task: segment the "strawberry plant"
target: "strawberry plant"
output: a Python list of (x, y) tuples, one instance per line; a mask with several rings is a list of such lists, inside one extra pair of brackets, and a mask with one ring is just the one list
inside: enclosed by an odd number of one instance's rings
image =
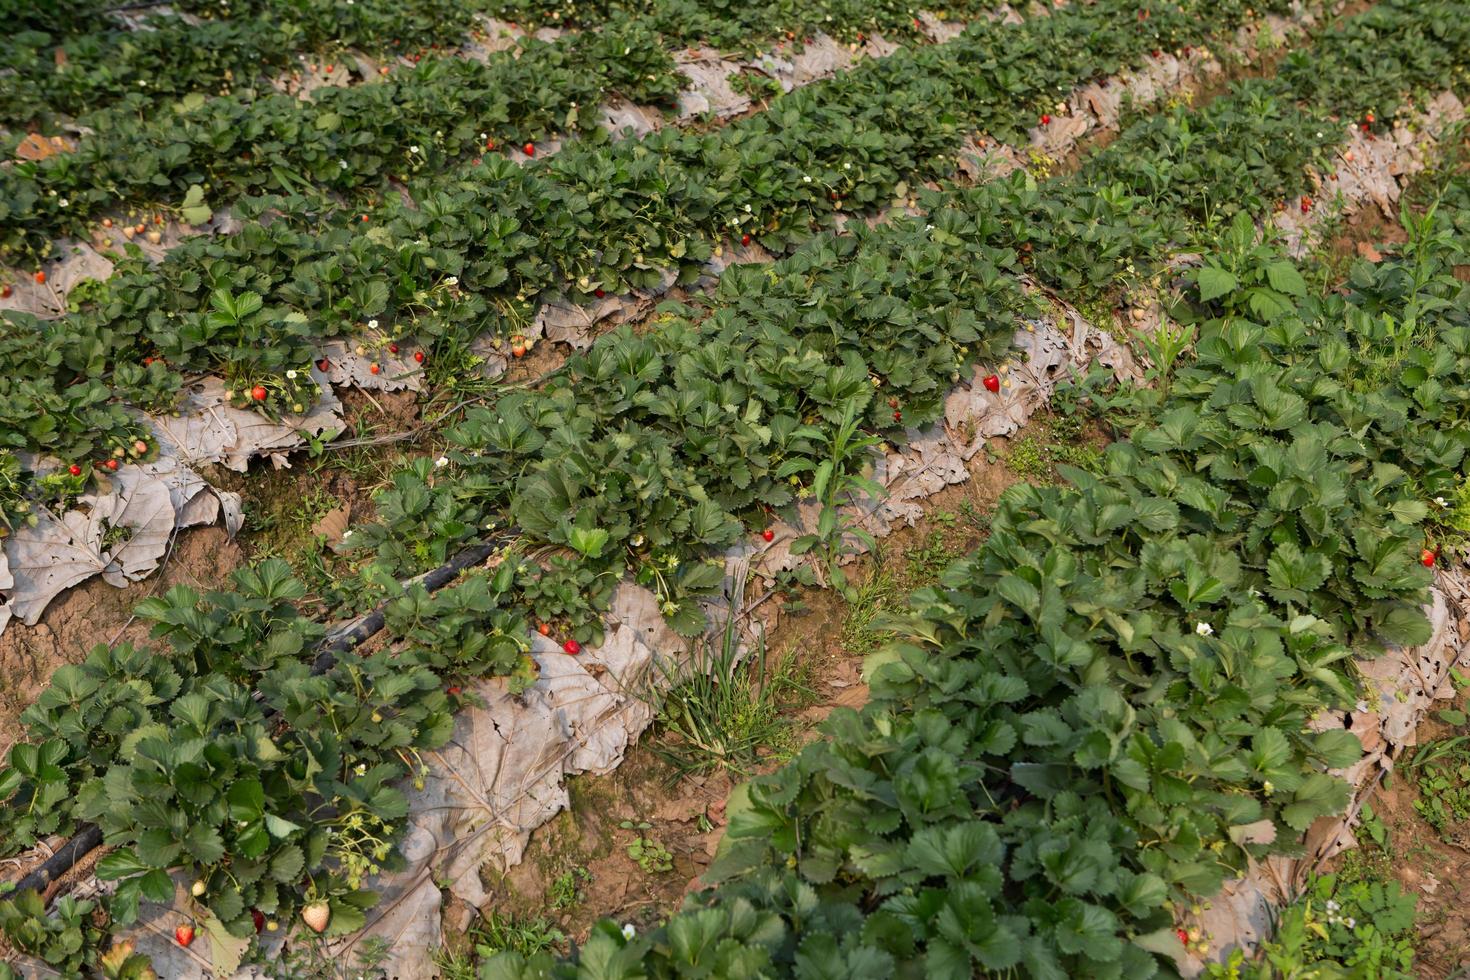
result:
[[(531, 314), (536, 296), (566, 280), (649, 288), (663, 282), (663, 268), (692, 280), (735, 215), (737, 229), (765, 221), (764, 242), (799, 242), (836, 214), (824, 188), (840, 188), (847, 208), (884, 202), (914, 168), (949, 167), (938, 158), (960, 135), (956, 125), (913, 107), (946, 100), (968, 107), (969, 122), (998, 132), (1017, 116), (994, 75), (955, 75), (954, 66), (995, 56), (1027, 60), (1034, 90), (1069, 84), (1142, 55), (1139, 39), (1111, 25), (1105, 11), (1070, 8), (1035, 23), (978, 26), (951, 44), (886, 60), (782, 98), (783, 107), (712, 134), (663, 133), (611, 148), (592, 141), (559, 154), (546, 168), (517, 168), (499, 157), (414, 187), (419, 209), (387, 205), (377, 221), (363, 223), (358, 208), (325, 210), (315, 196), (243, 199), (236, 209), (245, 226), (233, 236), (184, 243), (156, 271), (135, 253), (88, 304), (45, 329), (61, 343), (84, 337), (90, 388), (69, 388), (73, 363), (43, 369), (72, 400), (87, 391), (94, 409), (76, 425), (77, 435), (109, 428), (95, 418), (103, 402), (166, 406), (182, 369), (222, 370), (236, 393), (294, 370), (300, 379), (321, 338), (358, 333), (364, 318), (382, 318), (400, 336), (416, 334), (449, 350), (465, 351), (490, 317), (505, 337)], [(906, 403), (905, 423), (923, 418), (964, 357), (928, 343), (915, 347), (896, 335), (880, 367), (930, 385), (918, 404)], [(368, 100), (408, 89), (324, 93), (336, 108), (291, 103), (287, 114), (313, 112), (389, 125), (394, 116)], [(858, 308), (885, 273), (871, 266), (853, 268), (849, 289), (831, 295), (838, 311)], [(33, 419), (63, 418), (46, 388), (25, 387), (10, 414)], [(1128, 223), (1119, 198), (1093, 195), (1071, 221), (1089, 227), (1101, 217)], [(647, 232), (629, 236), (627, 217), (646, 200), (658, 200), (656, 246)], [(1055, 42), (1063, 28), (1108, 39), (1084, 53)], [(290, 414), (310, 400), (289, 391), (262, 404), (267, 411)], [(249, 160), (239, 171), (252, 183), (291, 168), (286, 161), (266, 169)], [(312, 139), (360, 139), (335, 123), (306, 127)], [(723, 170), (730, 153), (764, 174), (760, 182)], [(250, 282), (219, 279), (230, 263), (249, 263)], [(791, 145), (807, 145), (799, 165), (771, 166)], [(61, 456), (85, 455), (89, 447), (79, 438), (50, 450)], [(478, 145), (477, 126), (467, 124), (445, 139)], [(1026, 222), (1029, 235), (1057, 223), (1055, 213)], [(84, 179), (70, 161), (47, 162), (59, 174)], [(25, 448), (46, 449), (46, 432), (23, 438)], [(1109, 266), (1077, 264), (1099, 281)], [(469, 287), (441, 288), (446, 271)], [(950, 233), (939, 223), (933, 247), (941, 249)], [(544, 213), (549, 201), (563, 202), (553, 222)], [(916, 348), (937, 363), (911, 364)], [(415, 105), (442, 102), (415, 90)], [(111, 388), (95, 386), (110, 369), (115, 377)], [(268, 228), (255, 220), (269, 211), (276, 216)], [(820, 250), (809, 257), (813, 265), (832, 258)], [(923, 336), (925, 319), (904, 326)], [(210, 133), (233, 122), (202, 123)], [(338, 168), (328, 182), (345, 190)], [(1045, 272), (1061, 270), (1049, 257)]]
[[(154, 271), (136, 254), (71, 317), (29, 330), (14, 347), (71, 390), (164, 351), (160, 391), (182, 371), (237, 366), (231, 386), (272, 409), (276, 383), (325, 337), (371, 331), (430, 355), (479, 333), (488, 319), (517, 330), (542, 291), (586, 277), (586, 290), (695, 275), (717, 242), (752, 233), (791, 254), (768, 268), (731, 268), (712, 297), (667, 308), (656, 329), (606, 334), (541, 388), (506, 390), (464, 414), (440, 460), (414, 460), (377, 494), (377, 517), (347, 538), (362, 566), (341, 591), (352, 606), (390, 599), (384, 652), (318, 657), (323, 628), (303, 615), (306, 588), (278, 561), (242, 571), (227, 591), (172, 590), (139, 608), (171, 655), (121, 645), (59, 670), (0, 774), (0, 837), (10, 849), (93, 822), (113, 849), (97, 869), (118, 891), (88, 924), (108, 932), (135, 919), (142, 900), (172, 900), (172, 871), (193, 882), (191, 921), (249, 940), (260, 918), (334, 936), (362, 924), (368, 878), (392, 864), (424, 753), (448, 739), (465, 680), (486, 672), (530, 682), (526, 641), (533, 616), (570, 656), (595, 639), (596, 612), (624, 576), (654, 586), (676, 628), (699, 628), (693, 600), (724, 577), (710, 556), (756, 534), (806, 493), (834, 505), (870, 440), (939, 419), (944, 392), (972, 363), (1002, 354), (1020, 316), (1038, 311), (1013, 272), (1100, 292), (1157, 272), (1187, 234), (1210, 245), (1181, 313), (1197, 334), (1197, 361), (1175, 363), (1167, 399), (1137, 399), (1096, 471), (1067, 470), (1070, 487), (1017, 487), (1001, 501), (985, 545), (916, 597), (893, 642), (869, 660), (873, 704), (831, 715), (824, 735), (734, 807), (719, 889), (648, 937), (600, 925), (575, 963), (533, 966), (563, 976), (613, 962), (652, 975), (767, 970), (964, 976), (1011, 969), (1040, 976), (1150, 974), (1179, 943), (1168, 903), (1208, 889), (1342, 805), (1347, 789), (1328, 773), (1358, 757), (1350, 734), (1307, 731), (1314, 713), (1354, 703), (1349, 656), (1424, 636), (1426, 500), (1463, 484), (1470, 336), (1456, 236), (1431, 234), (1409, 260), (1356, 269), (1345, 295), (1320, 295), (1243, 217), (1220, 223), (1207, 191), (1218, 175), (1189, 159), (1202, 145), (1239, 201), (1257, 187), (1300, 189), (1304, 154), (1325, 153), (1331, 140), (1301, 134), (1338, 106), (1295, 108), (1279, 83), (1244, 84), (1204, 112), (1137, 124), (1078, 177), (909, 193), (907, 180), (944, 175), (961, 123), (921, 109), (941, 101), (1002, 125), (1030, 125), (1036, 109), (1001, 96), (1075, 83), (1153, 42), (1110, 23), (1128, 6), (1070, 6), (1041, 26), (973, 29), (960, 41), (805, 91), (726, 131), (580, 146), (521, 169), (501, 159), (412, 182), (416, 206), (336, 207), (308, 194), (255, 199), (239, 234), (184, 245)], [(401, 584), (497, 529), (515, 527), (525, 544), (439, 593)], [(89, 966), (97, 941), (73, 942), (74, 907), (53, 921), (19, 899), (0, 908), (8, 930)], [(820, 231), (842, 201), (878, 205), (898, 194), (923, 200), (927, 215), (835, 237)], [(1196, 8), (1150, 9), (1148, 21), (1198, 32)], [(1368, 378), (1361, 368), (1391, 354), (1404, 369)], [(1373, 71), (1400, 72), (1390, 39)], [(1029, 63), (1036, 89), (1005, 74)], [(490, 969), (517, 976), (525, 962), (505, 959)], [(1424, 12), (1389, 0), (1400, 19)]]

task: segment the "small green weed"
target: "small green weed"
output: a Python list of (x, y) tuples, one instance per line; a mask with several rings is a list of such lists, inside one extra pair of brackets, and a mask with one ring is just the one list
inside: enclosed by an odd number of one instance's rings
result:
[[(1412, 759), (1409, 767), (1416, 781), (1419, 795), (1414, 804), (1416, 811), (1450, 843), (1458, 843), (1465, 838), (1461, 825), (1470, 818), (1470, 735), (1459, 735), (1422, 745)], [(1463, 713), (1456, 711), (1451, 717), (1457, 716), (1461, 724), (1465, 720)]]
[(1216, 980), (1275, 980), (1284, 976), (1322, 980), (1412, 980), (1415, 895), (1402, 893), (1396, 883), (1382, 880), (1355, 880), (1331, 874), (1316, 878), (1298, 900), (1282, 911), (1273, 939), (1261, 948), (1259, 961), (1247, 963), (1241, 950), (1234, 951), (1225, 965), (1211, 964), (1207, 976)]
[(370, 937), (360, 946), (354, 961), (340, 960), (332, 955), (323, 941), (319, 939), (303, 943), (291, 942), (281, 958), (270, 963), (269, 975), (277, 980), (385, 980), (387, 973), (382, 966), (390, 951), (388, 941), (380, 937)]
[(433, 962), (438, 969), (441, 980), (475, 980), (481, 962), (501, 952), (512, 952), (528, 957), (540, 952), (559, 950), (565, 947), (567, 938), (551, 921), (543, 918), (521, 919), (492, 912), (489, 916), (476, 922), (470, 929), (468, 947), (457, 950), (441, 947), (433, 953)]
[(810, 701), (813, 695), (793, 652), (771, 659), (762, 641), (743, 659), (733, 619), (728, 621), (719, 646), (713, 649), (703, 641), (694, 646), (689, 663), (684, 668), (662, 665), (666, 689), (658, 703), (657, 725), (662, 737), (654, 747), (655, 753), (672, 767), (674, 780), (721, 771), (744, 775), (751, 771), (763, 749), (780, 758), (794, 747), (794, 731), (785, 711)]
[(883, 612), (900, 599), (903, 593), (896, 576), (891, 570), (880, 565), (862, 582), (854, 587), (843, 629), (842, 644), (847, 651), (854, 653), (866, 653), (876, 648), (889, 635), (873, 627)]
[(1083, 441), (1082, 420), (1075, 416), (1059, 416), (1043, 421), (1011, 446), (1005, 460), (1007, 467), (1018, 476), (1034, 484), (1050, 484), (1058, 481), (1057, 467), (1065, 465), (1092, 472), (1099, 471), (1103, 457), (1099, 450)]
[(628, 856), (635, 861), (646, 874), (664, 873), (673, 869), (672, 854), (660, 843), (648, 837), (642, 836), (642, 832), (652, 829), (650, 824), (643, 821), (635, 822), (626, 820), (619, 823), (622, 829), (638, 831), (639, 833), (627, 847)]
[(578, 866), (563, 873), (553, 880), (546, 899), (551, 909), (559, 911), (569, 910), (580, 904), (583, 898), (583, 887), (592, 881), (592, 874), (584, 867)]

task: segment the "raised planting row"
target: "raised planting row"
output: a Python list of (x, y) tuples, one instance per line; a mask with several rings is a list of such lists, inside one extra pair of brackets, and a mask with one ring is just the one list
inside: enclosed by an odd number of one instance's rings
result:
[[(254, 90), (209, 99), (199, 93), (144, 120), (128, 105), (89, 114), (85, 123), (95, 131), (72, 152), (16, 165), (0, 174), (0, 257), (20, 269), (47, 257), (58, 234), (82, 234), (107, 210), (131, 206), (172, 205), (196, 184), (216, 208), (252, 192), (334, 191), (372, 200), (391, 176), (406, 180), (501, 149), (522, 148), (557, 133), (607, 137), (597, 126), (599, 104), (611, 92), (650, 106), (669, 103), (682, 85), (673, 59), (642, 20), (623, 19), (549, 42), (523, 40), (518, 58), (508, 51), (485, 62), (438, 58), (365, 85), (320, 90), (307, 100), (279, 93), (263, 96)], [(1018, 135), (1077, 83), (1141, 63), (1151, 53), (1200, 40), (1242, 22), (1247, 5), (1231, 1), (1203, 20), (1200, 0), (1166, 6), (1142, 23), (1130, 16), (1136, 5), (1110, 1), (1009, 25), (980, 20), (953, 44), (899, 53), (877, 65), (865, 66), (825, 86), (828, 99), (852, 99), (855, 89), (911, 87), (926, 73), (937, 75), (936, 85), (951, 84), (959, 66), (988, 65), (962, 90), (979, 99), (975, 109), (955, 104), (965, 114), (1006, 106), (1011, 114), (992, 132), (1001, 139)], [(790, 99), (776, 102), (781, 114), (806, 112), (807, 105)], [(930, 120), (931, 129), (952, 121)]]
[[(1199, 942), (1177, 927), (1175, 911), (1271, 851), (1293, 849), (1310, 823), (1347, 803), (1347, 786), (1329, 771), (1353, 763), (1361, 748), (1349, 732), (1309, 733), (1316, 712), (1348, 709), (1358, 696), (1348, 660), (1381, 642), (1415, 643), (1429, 636), (1422, 603), (1438, 557), (1433, 498), (1461, 486), (1470, 400), (1470, 298), (1451, 270), (1465, 259), (1463, 243), (1363, 272), (1349, 296), (1308, 297), (1294, 266), (1240, 221), (1206, 269), (1233, 268), (1234, 285), (1201, 273), (1199, 358), (1179, 370), (1164, 400), (1145, 399), (1096, 475), (1071, 470), (1072, 489), (1015, 488), (1002, 499), (987, 544), (913, 599), (913, 612), (894, 625), (900, 639), (867, 661), (872, 703), (860, 713), (840, 709), (797, 760), (732, 802), (725, 852), (712, 873), (722, 883), (654, 933), (629, 939), (610, 923), (599, 927), (572, 964), (505, 956), (485, 967), (483, 977), (748, 975), (965, 977), (1008, 969), (1030, 977), (1152, 976)], [(1383, 331), (1380, 308), (1413, 266), (1428, 308), (1408, 344)], [(1262, 287), (1291, 298), (1263, 316), (1256, 296)]]
[(482, 978), (688, 975), (968, 977), (995, 970), (1036, 977), (1149, 976), (1174, 967), (1156, 959), (1208, 951), (1208, 939), (1178, 927), (1184, 908), (1271, 851), (1291, 853), (1315, 818), (1342, 809), (1349, 789), (1332, 771), (1354, 763), (1361, 749), (1351, 733), (1309, 731), (1319, 711), (1348, 711), (1361, 695), (1349, 660), (1386, 642), (1414, 644), (1430, 636), (1422, 608), (1435, 566), (1464, 549), (1439, 502), (1464, 493), (1470, 432), (1470, 291), (1453, 273), (1467, 259), (1463, 212), (1440, 212), (1417, 230), (1397, 260), (1355, 268), (1349, 292), (1312, 295), (1292, 262), (1238, 217), (1191, 276), (1198, 355), (1159, 392), (1123, 392), (1102, 407), (1127, 437), (1109, 448), (1097, 472), (1068, 471), (1073, 488), (1016, 487), (1002, 499), (987, 544), (913, 599), (911, 613), (892, 623), (898, 639), (866, 662), (873, 701), (862, 713), (840, 710), (795, 762), (754, 784), (731, 805), (727, 845), (711, 876), (722, 883), (652, 935), (629, 938), (610, 922), (599, 927), (573, 964), (505, 956), (483, 969)]
[[(486, 0), (486, 10), (494, 15), (534, 27), (595, 29), (607, 19), (626, 13), (652, 17), (660, 33), (682, 44), (705, 42), (721, 48), (734, 49), (749, 46), (753, 40), (769, 35), (773, 28), (799, 39), (822, 31), (847, 42), (875, 34), (898, 36), (926, 30), (929, 24), (965, 18), (988, 9), (975, 3), (917, 4), (903, 0), (814, 0), (805, 4), (786, 0), (753, 0), (745, 4), (699, 3), (688, 0), (635, 0)], [(1017, 2), (1014, 7), (1023, 9), (1029, 5)]]
[[(1151, 37), (1116, 26), (1123, 2), (1069, 9), (1017, 25), (978, 25), (953, 42), (892, 57), (775, 100), (771, 110), (706, 135), (668, 131), (618, 145), (574, 144), (544, 163), (521, 168), (501, 157), (412, 183), (414, 208), (395, 198), (370, 211), (348, 210), (308, 197), (252, 199), (236, 208), (244, 227), (233, 235), (186, 241), (156, 268), (136, 254), (81, 302), (77, 313), (46, 323), (12, 314), (3, 335), (18, 368), (0, 383), (0, 410), (12, 448), (49, 455), (58, 474), (75, 464), (80, 478), (45, 490), (33, 503), (60, 506), (86, 484), (91, 467), (142, 439), (144, 459), (151, 451), (146, 428), (127, 407), (163, 412), (177, 401), (182, 372), (209, 371), (223, 375), (238, 404), (275, 417), (312, 409), (313, 399), (301, 387), (326, 338), (346, 335), (385, 360), (395, 346), (416, 353), (433, 376), (447, 381), (475, 369), (474, 339), (487, 334), (507, 344), (527, 328), (539, 303), (569, 284), (573, 302), (591, 303), (601, 295), (696, 278), (729, 235), (783, 250), (854, 211), (881, 206), (927, 177), (951, 172), (960, 141), (972, 129), (1019, 136), (1057, 91), (1152, 56)], [(1202, 38), (1201, 23), (1179, 13), (1169, 28)], [(1079, 32), (1097, 42), (1084, 53), (1064, 41)], [(929, 113), (933, 104), (952, 104), (952, 113)]]
[[(459, 678), (520, 670), (527, 684), (526, 628), (540, 620), (574, 652), (594, 637), (597, 596), (626, 574), (659, 590), (675, 624), (690, 628), (693, 596), (717, 583), (723, 569), (703, 558), (765, 522), (763, 507), (825, 492), (820, 485), (857, 476), (864, 461), (833, 446), (842, 424), (876, 402), (906, 422), (928, 420), (949, 373), (1009, 332), (1027, 300), (1002, 270), (1020, 267), (1013, 244), (1069, 194), (1083, 230), (1071, 249), (1146, 269), (1173, 249), (1150, 218), (1150, 198), (1087, 190), (1082, 178), (1033, 188), (1025, 176), (933, 200), (928, 224), (905, 220), (846, 238), (824, 238), (775, 268), (728, 271), (715, 311), (699, 320), (672, 318), (644, 338), (624, 332), (602, 339), (543, 392), (510, 393), (454, 431), (455, 451), (410, 466), (378, 500), (385, 522), (353, 531), (373, 556), (347, 594), (393, 597), (397, 655), (346, 656), (330, 674), (308, 681), (312, 627), (289, 602), (301, 591), (279, 564), (244, 573), (235, 590), (202, 600), (185, 589), (143, 607), (177, 651), (174, 662), (126, 651), (97, 653), (90, 667), (65, 670), (27, 718), (34, 742), (12, 752), (5, 839), (15, 844), (96, 818), (117, 847), (101, 872), (122, 882), (103, 920), (73, 903), (44, 920), (28, 898), (0, 907), (12, 939), (74, 970), (97, 954), (94, 935), (126, 921), (141, 897), (168, 902), (167, 867), (201, 883), (193, 913), (205, 929), (249, 939), (259, 922), (295, 924), (295, 912), (327, 902), (304, 920), (307, 927), (350, 932), (368, 898), (353, 883), (389, 858), (406, 800), (386, 785), (419, 771), (419, 753), (443, 740)], [(1060, 590), (1073, 537), (1103, 547), (1130, 514), (1158, 529), (1160, 549), (1131, 580), (1115, 582), (1128, 617), (1158, 607), (1140, 662), (1166, 640), (1183, 650), (1228, 650), (1163, 616), (1172, 601), (1206, 606), (1238, 593), (1220, 584), (1240, 541), (1216, 526), (1256, 484), (1226, 468), (1107, 503), (1087, 526), (1053, 534)], [(1428, 574), (1414, 571), (1415, 508), (1404, 505), (1330, 551), (1306, 536), (1298, 548), (1350, 569), (1310, 588), (1292, 577), (1270, 587), (1302, 591), (1301, 607), (1402, 638), (1416, 628), (1412, 603)], [(960, 786), (944, 734), (921, 712), (876, 735), (874, 766), (902, 758), (907, 812), (977, 823), (956, 797), (927, 802)], [(563, 546), (542, 568), (516, 554), (433, 597), (387, 585), (394, 575), (435, 563), (486, 526), (520, 525), (527, 543)], [(1252, 423), (1265, 432), (1291, 414), (1297, 376), (1288, 374), (1282, 404), (1231, 381), (1230, 435)], [(1256, 155), (1273, 145), (1238, 125), (1211, 128), (1211, 119), (1240, 119), (1238, 93), (1197, 117), (1175, 113), (1181, 138), (1213, 134)], [(1380, 461), (1377, 442), (1354, 446), (1323, 431), (1324, 457), (1272, 456), (1262, 464), (1326, 480), (1339, 459)], [(1048, 611), (1040, 643), (1059, 664), (1077, 666), (1102, 628), (1078, 641), (1063, 628), (1078, 625), (1063, 601), (1060, 619)], [(1277, 295), (1284, 310), (1301, 290), (1285, 263), (1257, 256), (1270, 290), (1251, 281), (1242, 301)], [(1121, 953), (1120, 925), (1088, 906), (1046, 904)], [(1400, 485), (1370, 467), (1331, 508), (1372, 511), (1388, 505), (1365, 490)], [(1172, 866), (1128, 873), (1144, 913), (1167, 880), (1195, 880)], [(778, 941), (779, 919), (761, 912), (747, 956), (795, 955)], [(999, 624), (985, 650), (1035, 645), (1017, 614)], [(895, 934), (882, 917), (847, 940), (855, 956), (884, 956), (864, 948)], [(1302, 509), (1284, 489), (1274, 506), (1265, 486), (1247, 499), (1252, 516)], [(1298, 643), (1315, 679), (1325, 684), (1320, 637), (1308, 629)], [(1252, 327), (1230, 327), (1237, 359), (1265, 356)], [(911, 757), (883, 737), (916, 730), (937, 742)], [(990, 898), (967, 882), (947, 893), (982, 918)], [(693, 917), (726, 939), (731, 905)], [(1177, 563), (1179, 600), (1148, 586)], [(978, 705), (964, 668), (942, 689)], [(1333, 794), (1292, 788), (1289, 802), (1322, 807)], [(913, 350), (941, 349), (923, 377), (909, 367)], [(610, 951), (621, 935), (594, 942), (631, 965), (649, 946)], [(1071, 865), (1035, 839), (1038, 868)], [(1312, 406), (1344, 404), (1315, 380)], [(1212, 607), (1208, 623), (1234, 642), (1234, 627)], [(878, 876), (841, 867), (856, 892)], [(1423, 452), (1438, 453), (1429, 422), (1418, 422)], [(1280, 549), (1279, 535), (1252, 544), (1246, 557)], [(1371, 581), (1353, 585), (1351, 561), (1375, 569)], [(819, 937), (806, 955), (848, 955)], [(266, 709), (286, 719), (261, 740)], [(1277, 769), (1312, 746), (1292, 740)], [(1281, 110), (1265, 107), (1256, 115), (1266, 133)], [(1304, 710), (1287, 687), (1264, 693)], [(860, 922), (850, 904), (831, 923)], [(1451, 20), (1465, 11), (1449, 3), (1435, 8)], [(142, 686), (118, 678), (162, 672)], [(1287, 710), (1262, 722), (1291, 727)], [(793, 901), (816, 895), (794, 882)], [(1325, 509), (1312, 528), (1343, 514)], [(1398, 465), (1429, 469), (1398, 452)], [(1099, 587), (1089, 601), (1116, 601)], [(983, 770), (964, 768), (968, 788)], [(1049, 533), (1045, 523), (1015, 532)]]
[[(50, 21), (9, 33), (0, 41), (0, 69), (12, 70), (0, 92), (0, 124), (17, 128), (31, 123), (53, 133), (64, 116), (80, 116), (122, 101), (136, 112), (155, 111), (170, 101), (195, 92), (210, 94), (241, 88), (256, 88), (273, 74), (298, 66), (305, 55), (315, 59), (343, 58), (349, 50), (387, 58), (430, 51), (445, 41), (476, 30), (475, 5), (447, 0), (357, 0), (353, 4), (268, 0), (260, 3), (188, 3), (142, 8), (147, 17), (145, 28), (130, 31), (120, 19), (104, 16), (75, 34), (69, 24)], [(357, 67), (350, 59), (341, 65), (344, 73)], [(196, 14), (213, 17), (202, 22)]]
[[(0, 40), (0, 68), (15, 71), (0, 96), (0, 122), (13, 127), (34, 123), (51, 133), (71, 116), (90, 126), (109, 126), (119, 115), (96, 116), (96, 111), (120, 102), (131, 115), (160, 112), (180, 97), (266, 90), (287, 72), (308, 72), (322, 83), (348, 84), (443, 55), (484, 57), (523, 31), (481, 17), (485, 4), (421, 0), (406, 5), (371, 0), (351, 4), (271, 0), (220, 5), (206, 1), (177, 5), (147, 18), (146, 30), (130, 31), (119, 22), (77, 36), (27, 30)], [(597, 106), (607, 91), (587, 89), (589, 75), (615, 76), (623, 80), (618, 94), (636, 101), (648, 88), (648, 73), (669, 77), (666, 59), (649, 59), (647, 48), (684, 48), (702, 39), (686, 29), (674, 37), (662, 28), (679, 21), (663, 4), (655, 3), (601, 18), (592, 34), (612, 28), (625, 39), (626, 72), (584, 63), (608, 52), (572, 37), (554, 38), (556, 45), (526, 44), (518, 54), (554, 70), (535, 81), (547, 97), (559, 90), (563, 116), (568, 106)], [(785, 27), (772, 21), (748, 32), (731, 29), (728, 16), (716, 14), (700, 20), (721, 38), (740, 37), (736, 47), (743, 51), (787, 42)], [(825, 21), (825, 32), (851, 38), (868, 20), (849, 9), (843, 21)], [(994, 4), (969, 0), (952, 10), (950, 15), (971, 18), (989, 15)], [(897, 38), (926, 37), (906, 21)], [(571, 46), (575, 56), (560, 63), (551, 53)], [(526, 119), (527, 135), (537, 135), (537, 119)], [(580, 74), (565, 71), (568, 65), (599, 70)]]

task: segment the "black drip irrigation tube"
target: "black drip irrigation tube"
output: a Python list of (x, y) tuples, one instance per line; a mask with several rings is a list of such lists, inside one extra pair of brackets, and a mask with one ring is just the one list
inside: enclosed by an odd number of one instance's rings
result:
[[(97, 825), (84, 824), (41, 864), (16, 882), (14, 892), (32, 890), (41, 894), (103, 843), (103, 833)], [(331, 669), (338, 655), (360, 644), (382, 630), (385, 624), (386, 602), (335, 631), (322, 641), (312, 664), (312, 674), (321, 674)], [(422, 584), (430, 593), (439, 590), (459, 576), (463, 571), (484, 561), (517, 537), (513, 529), (485, 542), (465, 548), (443, 565), (410, 580), (406, 584)]]

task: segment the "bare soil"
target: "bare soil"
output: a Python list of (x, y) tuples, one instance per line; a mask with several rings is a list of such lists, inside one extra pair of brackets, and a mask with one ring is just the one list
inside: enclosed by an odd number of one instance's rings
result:
[(180, 532), (162, 568), (144, 581), (119, 589), (96, 577), (57, 598), (47, 609), (40, 622), (32, 628), (13, 620), (0, 637), (0, 759), (20, 735), (18, 716), (44, 690), (58, 666), (81, 662), (95, 645), (121, 642), (144, 643), (148, 636), (148, 625), (132, 618), (132, 609), (139, 601), (180, 584), (202, 589), (218, 587), (244, 560), (244, 551), (219, 526)]
[[(233, 570), (269, 554), (298, 559), (304, 548), (318, 548), (312, 529), (325, 510), (343, 504), (354, 520), (366, 520), (373, 514), (371, 496), (390, 466), (414, 445), (369, 447), (315, 461), (296, 453), (292, 469), (275, 470), (258, 463), (247, 475), (209, 466), (202, 475), (214, 486), (243, 494), (247, 528), (233, 541), (220, 526), (179, 531), (160, 571), (121, 590), (96, 577), (57, 597), (33, 628), (12, 620), (0, 637), (0, 759), (20, 736), (19, 715), (45, 689), (58, 666), (82, 661), (96, 644), (147, 643), (149, 626), (132, 618), (136, 603), (182, 583), (202, 591), (225, 587)], [(349, 431), (360, 426), (376, 431), (394, 432), (415, 426), (419, 416), (417, 397), (411, 392), (373, 393), (350, 391), (343, 396)]]
[[(1348, 863), (1365, 860), (1377, 873), (1398, 882), (1402, 890), (1417, 897), (1415, 976), (1435, 980), (1463, 977), (1470, 968), (1470, 825), (1452, 826), (1444, 836), (1421, 816), (1414, 805), (1421, 795), (1409, 763), (1418, 748), (1407, 749), (1389, 779), (1370, 798), (1371, 807), (1388, 832), (1386, 849), (1364, 842), (1360, 852), (1348, 852), (1329, 864), (1329, 870), (1338, 870)], [(1470, 733), (1464, 725), (1455, 729), (1430, 715), (1421, 723), (1416, 734), (1418, 747), (1446, 738)]]
[[(582, 942), (594, 923), (605, 917), (643, 929), (657, 924), (678, 908), (684, 896), (697, 889), (725, 830), (725, 800), (737, 779), (725, 773), (675, 782), (669, 766), (652, 750), (659, 737), (656, 729), (647, 734), (613, 773), (570, 780), (571, 807), (532, 834), (523, 862), (504, 875), (482, 870), (493, 898), (481, 912), (524, 921), (546, 919), (574, 942)], [(916, 526), (901, 529), (880, 542), (880, 552), (849, 567), (848, 573), (863, 599), (851, 606), (831, 590), (808, 588), (770, 595), (765, 601), (789, 604), (766, 639), (770, 658), (795, 653), (800, 674), (813, 696), (791, 714), (800, 742), (817, 736), (817, 726), (837, 707), (861, 708), (868, 701), (868, 688), (861, 678), (862, 659), (872, 646), (874, 614), (902, 606), (911, 590), (933, 581), (946, 564), (981, 544), (988, 530), (988, 516), (1002, 492), (1020, 479), (1003, 464), (1005, 439), (997, 439), (995, 457), (982, 452), (969, 463), (970, 480), (949, 487), (925, 501), (925, 516)], [(627, 853), (636, 836), (657, 842), (671, 854), (673, 868), (663, 872), (647, 872)], [(453, 905), (446, 912), (449, 942), (469, 945), (463, 933), (474, 911)], [(772, 771), (785, 759), (772, 755), (761, 770)], [(572, 885), (576, 898), (556, 907)]]

